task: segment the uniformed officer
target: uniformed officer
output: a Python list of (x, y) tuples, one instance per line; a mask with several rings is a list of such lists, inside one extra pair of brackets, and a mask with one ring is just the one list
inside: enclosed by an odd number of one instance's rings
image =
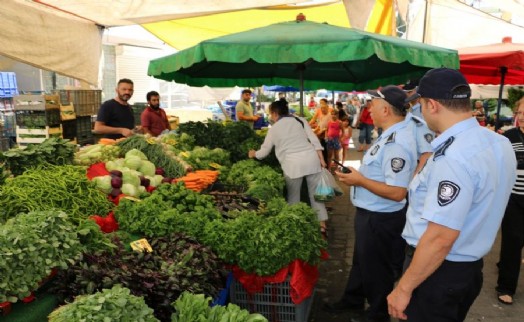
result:
[(409, 246), (406, 254), (405, 271), (396, 288), (388, 297), (388, 310), (393, 317), (415, 321), (463, 321), (471, 305), (480, 292), (482, 285), (482, 258), (490, 249), (496, 236), (515, 178), (516, 161), (511, 145), (506, 138), (481, 127), (471, 115), (470, 98), (471, 90), (464, 76), (456, 70), (440, 68), (431, 70), (421, 79), (417, 92), (412, 98), (420, 96), (422, 112), (429, 128), (441, 134), (431, 142), (434, 153), (420, 173), (416, 175), (409, 187), (409, 205), (406, 225), (402, 234)]
[[(350, 309), (362, 310), (367, 299), (369, 308), (363, 317), (365, 321), (389, 321), (386, 297), (393, 288), (394, 280), (393, 267), (393, 247), (395, 239), (399, 238), (405, 222), (406, 201), (405, 196), (416, 165), (415, 143), (412, 134), (408, 132), (404, 120), (406, 109), (404, 101), (407, 96), (401, 89), (395, 86), (386, 86), (379, 90), (367, 92), (372, 96), (371, 115), (376, 126), (382, 127), (383, 131), (381, 135), (365, 154), (359, 171), (353, 168), (349, 174), (336, 172), (340, 181), (351, 186), (351, 201), (357, 208), (355, 220), (355, 242), (352, 267), (343, 298), (338, 302), (325, 305), (325, 309), (332, 312), (342, 311)], [(358, 320), (356, 315), (352, 320)]]
[[(406, 82), (406, 84), (404, 84), (403, 89), (409, 97), (416, 93), (417, 86), (419, 85), (419, 79), (411, 79)], [(409, 102), (408, 103), (410, 107), (411, 111), (412, 114), (418, 118), (423, 120), (423, 116), (421, 112), (421, 106), (419, 100), (420, 99), (414, 99)]]

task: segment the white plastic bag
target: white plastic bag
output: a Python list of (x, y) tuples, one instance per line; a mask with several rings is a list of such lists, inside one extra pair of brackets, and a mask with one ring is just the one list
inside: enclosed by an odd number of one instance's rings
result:
[(321, 172), (320, 179), (315, 190), (314, 196), (315, 200), (319, 202), (323, 202), (332, 200), (335, 196), (335, 190), (332, 185), (332, 181), (330, 180), (335, 180), (330, 172), (324, 167)]

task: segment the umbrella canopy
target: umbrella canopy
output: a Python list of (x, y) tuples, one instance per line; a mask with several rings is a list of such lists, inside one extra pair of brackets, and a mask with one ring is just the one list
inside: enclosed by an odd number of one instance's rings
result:
[(502, 43), (459, 49), (460, 66), (460, 70), (465, 76), (468, 81), (473, 84), (488, 84), (497, 85), (501, 84), (501, 78), (502, 74), (501, 67), (505, 67), (505, 75), (504, 84), (517, 85), (524, 84), (524, 44), (511, 43), (511, 38), (508, 37), (503, 39)]
[[(497, 109), (497, 119), (500, 120), (499, 116), (502, 103), (503, 88), (505, 84), (515, 85), (524, 84), (524, 44), (513, 44), (510, 37), (504, 37), (501, 43), (497, 44), (459, 49), (460, 65), (460, 69), (470, 83), (475, 84), (491, 84), (500, 85)], [(495, 129), (499, 129), (501, 124), (497, 122)]]
[(390, 84), (400, 84), (409, 79), (422, 76), (429, 68), (441, 67), (458, 68), (458, 56), (457, 51), (366, 32), (355, 29), (334, 26), (324, 23), (300, 21), (297, 16), (297, 21), (279, 23), (204, 41), (197, 45), (174, 54), (150, 61), (148, 75), (165, 80), (172, 80), (194, 86), (260, 86), (264, 84), (275, 84), (298, 87), (303, 91), (304, 87), (311, 89), (326, 88), (333, 90), (364, 90)]

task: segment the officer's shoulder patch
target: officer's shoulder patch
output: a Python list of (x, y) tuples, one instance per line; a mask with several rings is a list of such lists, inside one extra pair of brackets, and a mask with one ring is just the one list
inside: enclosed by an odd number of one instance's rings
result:
[(384, 144), (393, 143), (395, 142), (396, 132), (394, 132), (386, 139), (386, 143)]
[(374, 156), (378, 151), (380, 148), (380, 144), (379, 146), (378, 144), (374, 146), (372, 150), (371, 148), (370, 155)]
[(400, 172), (404, 168), (405, 164), (406, 163), (404, 159), (400, 158), (393, 158), (391, 161), (391, 165), (392, 171), (396, 173)]
[(425, 140), (429, 143), (431, 143), (433, 139), (433, 134), (429, 133), (428, 133), (424, 134), (424, 136)]
[(438, 204), (441, 206), (445, 206), (451, 203), (456, 199), (459, 194), (460, 190), (460, 187), (456, 184), (450, 181), (444, 180), (439, 183), (438, 196)]
[(440, 157), (446, 154), (445, 153), (445, 152), (453, 142), (454, 141), (454, 137), (453, 136), (449, 138), (443, 143), (439, 147), (435, 152), (434, 155), (433, 160), (435, 160)]

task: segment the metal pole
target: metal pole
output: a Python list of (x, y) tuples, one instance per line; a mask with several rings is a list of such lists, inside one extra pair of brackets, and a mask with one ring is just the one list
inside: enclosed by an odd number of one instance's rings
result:
[(500, 112), (502, 101), (502, 96), (505, 78), (505, 76), (507, 72), (507, 67), (503, 66), (501, 68), (500, 66), (501, 78), (499, 90), (499, 94), (497, 106), (496, 118), (495, 127), (495, 131), (499, 130), (501, 126), (500, 125)]

